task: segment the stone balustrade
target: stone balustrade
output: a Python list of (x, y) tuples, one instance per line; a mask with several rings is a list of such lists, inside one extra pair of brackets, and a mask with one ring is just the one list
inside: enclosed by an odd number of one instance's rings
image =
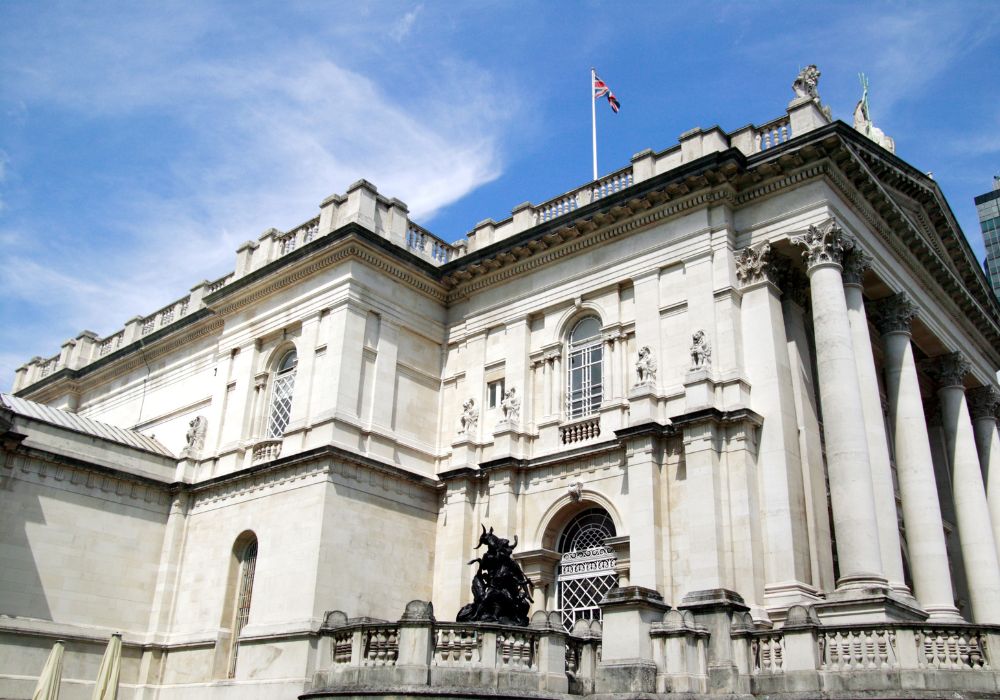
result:
[(572, 688), (593, 691), (596, 662), (599, 657), (600, 625), (584, 622), (570, 635), (563, 629), (560, 613), (535, 612), (529, 628), (479, 623), (436, 622), (430, 603), (413, 600), (397, 623), (362, 618), (349, 620), (344, 613), (337, 611), (328, 614), (322, 630), (324, 660), (307, 697), (319, 697), (349, 689), (380, 688), (408, 685), (475, 689), (485, 687), (500, 690), (552, 693), (566, 693)]

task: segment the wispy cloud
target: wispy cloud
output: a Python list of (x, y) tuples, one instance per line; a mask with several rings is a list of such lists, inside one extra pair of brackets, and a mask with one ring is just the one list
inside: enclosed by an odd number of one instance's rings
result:
[[(124, 181), (106, 195), (107, 216), (98, 224), (109, 240), (93, 237), (75, 240), (71, 247), (21, 248), (0, 267), (0, 284), (8, 297), (4, 308), (51, 319), (40, 335), (0, 330), (3, 348), (24, 348), (18, 364), (31, 355), (55, 353), (60, 341), (86, 327), (106, 335), (136, 313), (145, 314), (182, 295), (196, 282), (231, 270), (238, 244), (271, 226), (288, 228), (313, 216), (321, 199), (361, 177), (374, 181), (383, 193), (406, 201), (414, 218), (424, 218), (499, 175), (503, 166), (502, 139), (514, 106), (498, 109), (486, 98), (491, 77), (476, 69), (456, 70), (445, 61), (440, 68), (443, 77), (418, 94), (400, 91), (350, 67), (324, 47), (310, 43), (267, 47), (267, 52), (204, 55), (194, 49), (211, 22), (228, 20), (209, 11), (141, 15), (124, 19), (113, 34), (102, 31), (95, 17), (53, 17), (44, 43), (54, 49), (15, 61), (0, 51), (0, 70), (7, 69), (13, 97), (28, 104), (28, 111), (48, 105), (90, 119), (155, 113), (183, 132), (186, 143), (162, 168), (170, 184), (167, 194)], [(412, 29), (422, 5), (401, 17), (392, 31), (400, 40)], [(0, 386), (7, 385), (14, 367), (0, 365)], [(16, 227), (7, 222), (3, 236), (17, 237)], [(0, 151), (0, 181), (7, 161)], [(30, 218), (20, 226), (33, 228)]]
[(394, 41), (399, 42), (411, 32), (418, 15), (423, 8), (423, 4), (419, 4), (411, 10), (403, 14), (390, 30), (389, 35)]

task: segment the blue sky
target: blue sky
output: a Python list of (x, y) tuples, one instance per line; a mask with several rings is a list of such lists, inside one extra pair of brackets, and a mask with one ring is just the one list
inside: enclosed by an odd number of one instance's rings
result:
[(272, 226), (285, 230), (315, 215), (320, 200), (362, 177), (409, 204), (413, 218), (447, 240), (459, 238), (483, 218), (503, 219), (521, 201), (541, 202), (591, 179), (589, 69), (593, 64), (623, 103), (619, 115), (598, 104), (600, 171), (611, 172), (644, 148), (664, 149), (688, 128), (718, 124), (728, 130), (778, 117), (791, 97), (790, 83), (800, 67), (815, 62), (822, 72), (820, 96), (846, 122), (859, 95), (857, 72), (869, 75), (875, 124), (896, 139), (898, 155), (924, 171), (933, 171), (978, 256), (984, 255), (971, 198), (988, 190), (1000, 164), (1000, 2), (491, 2), (103, 2), (95, 3), (0, 0), (0, 389), (9, 388), (15, 368), (34, 355), (50, 356), (85, 327), (103, 336), (181, 296), (201, 279), (215, 279), (233, 268), (236, 246)]

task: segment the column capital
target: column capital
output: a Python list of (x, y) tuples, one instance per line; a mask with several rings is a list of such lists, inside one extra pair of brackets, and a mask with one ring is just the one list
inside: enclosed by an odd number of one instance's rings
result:
[(971, 371), (971, 365), (960, 352), (953, 352), (933, 358), (926, 365), (929, 372), (938, 382), (940, 388), (949, 387), (959, 387), (964, 389), (964, 377)]
[(808, 228), (806, 233), (794, 236), (789, 239), (792, 245), (804, 246), (803, 257), (806, 261), (808, 271), (812, 271), (816, 267), (820, 265), (835, 265), (842, 268), (844, 254), (855, 247), (855, 241), (843, 232), (836, 220), (831, 219), (818, 226), (813, 225)]
[(747, 247), (735, 253), (734, 258), (736, 266), (736, 274), (742, 288), (763, 282), (777, 283), (777, 272), (774, 265), (775, 259), (769, 242), (765, 241), (757, 246)]
[(843, 256), (843, 279), (845, 284), (861, 285), (864, 273), (871, 268), (872, 259), (856, 245), (852, 249), (846, 250)]
[(912, 320), (917, 316), (917, 309), (906, 293), (901, 292), (886, 298), (871, 302), (867, 305), (876, 326), (882, 335), (893, 332), (903, 332), (909, 334)]
[(1000, 417), (1000, 392), (990, 386), (982, 386), (967, 391), (967, 397), (970, 414), (973, 419), (984, 418), (995, 418)]

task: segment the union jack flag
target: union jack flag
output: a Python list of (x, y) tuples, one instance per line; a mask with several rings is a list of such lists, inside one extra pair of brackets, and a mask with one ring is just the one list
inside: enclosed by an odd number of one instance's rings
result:
[(606, 97), (613, 112), (618, 113), (620, 108), (620, 103), (606, 83), (599, 77), (595, 73), (593, 86), (594, 92), (594, 99), (598, 99), (602, 97)]

